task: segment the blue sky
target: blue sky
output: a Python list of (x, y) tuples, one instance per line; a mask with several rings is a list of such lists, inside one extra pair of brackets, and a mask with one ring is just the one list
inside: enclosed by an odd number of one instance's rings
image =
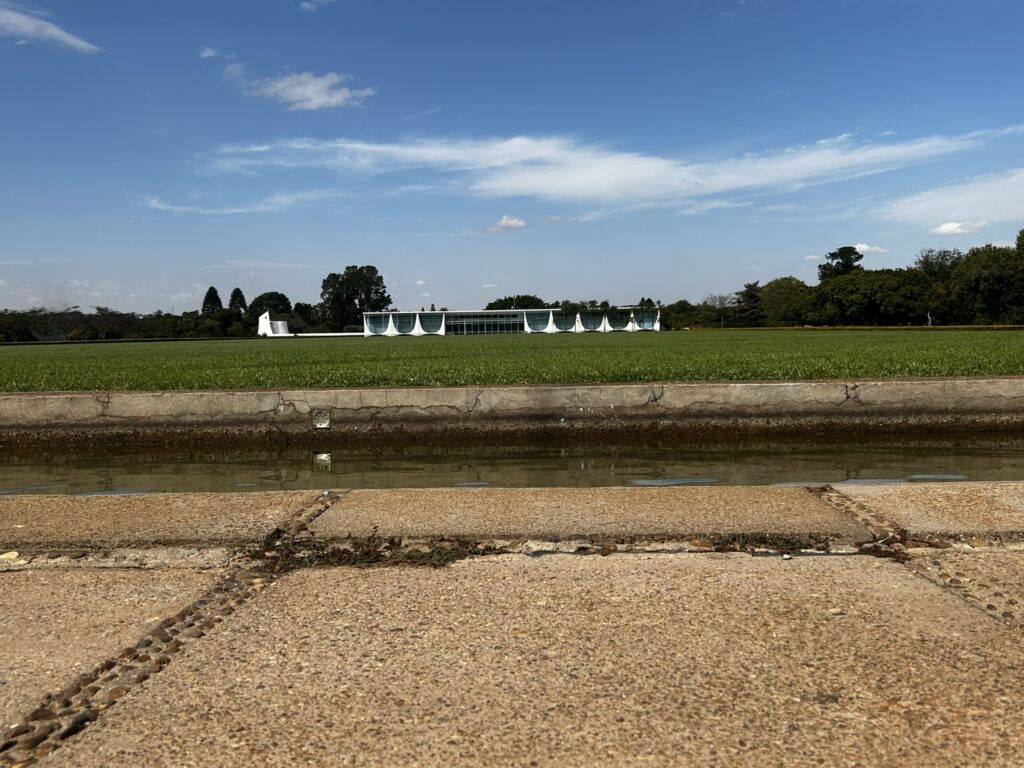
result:
[(920, 248), (1011, 242), (1024, 223), (1024, 68), (1019, 57), (1024, 4), (1016, 0), (642, 0), (631, 2), (312, 0), (95, 0), (0, 1), (0, 307), (98, 305), (137, 311), (196, 309), (211, 283), (225, 297), (238, 284), (249, 298), (265, 290), (282, 290), (294, 301), (316, 301), (323, 276), (351, 264), (377, 264), (398, 306), (479, 307), (497, 296), (527, 292), (555, 298), (695, 300), (787, 274), (814, 283), (819, 256), (844, 244), (860, 244), (869, 267), (908, 266)]

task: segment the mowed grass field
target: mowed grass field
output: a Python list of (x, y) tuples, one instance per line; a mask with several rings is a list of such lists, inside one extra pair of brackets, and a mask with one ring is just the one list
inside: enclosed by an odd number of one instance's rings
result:
[(0, 346), (0, 391), (66, 391), (435, 386), (502, 384), (558, 384), (714, 380), (727, 381), (856, 378), (1024, 375), (1024, 331), (855, 330), (727, 330), (648, 333), (529, 335), (408, 338), (250, 339), (239, 340)]

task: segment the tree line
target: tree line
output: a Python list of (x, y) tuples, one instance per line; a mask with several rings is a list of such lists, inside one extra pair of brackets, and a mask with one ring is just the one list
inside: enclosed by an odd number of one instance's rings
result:
[[(811, 286), (792, 276), (748, 283), (732, 294), (709, 294), (696, 304), (684, 299), (667, 304), (643, 296), (635, 306), (661, 310), (662, 327), (668, 330), (695, 327), (872, 326), (1024, 324), (1024, 229), (1020, 230), (1014, 246), (983, 245), (964, 252), (954, 249), (923, 249), (910, 267), (869, 270), (862, 266), (863, 255), (853, 246), (844, 246), (827, 254), (818, 268), (818, 283)], [(278, 290), (261, 293), (248, 302), (240, 287), (231, 290), (226, 308), (216, 287), (209, 287), (199, 308), (179, 315), (158, 311), (148, 314), (119, 312), (103, 306), (86, 313), (78, 307), (60, 309), (0, 310), (0, 341), (239, 337), (255, 336), (259, 316), (268, 310), (275, 320), (286, 319), (294, 332), (361, 331), (363, 312), (390, 310), (393, 301), (376, 266), (351, 266), (323, 278), (319, 303), (293, 302)], [(484, 309), (560, 309), (568, 312), (607, 311), (616, 308), (606, 300), (562, 300), (548, 303), (535, 294), (520, 294), (491, 301)]]

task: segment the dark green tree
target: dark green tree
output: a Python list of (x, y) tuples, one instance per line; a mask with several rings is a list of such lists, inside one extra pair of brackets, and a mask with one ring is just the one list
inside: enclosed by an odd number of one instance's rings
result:
[(229, 309), (238, 313), (244, 313), (248, 306), (243, 292), (239, 287), (235, 287), (230, 294), (228, 307)]
[(758, 281), (751, 283), (745, 283), (743, 290), (735, 293), (735, 303), (734, 316), (738, 324), (747, 327), (758, 327), (764, 324), (765, 315), (763, 307), (761, 294), (763, 290)]
[(257, 318), (265, 312), (269, 311), (272, 316), (277, 315), (286, 315), (292, 313), (292, 305), (287, 296), (280, 292), (272, 291), (257, 295), (248, 305), (247, 313), (249, 317)]
[(329, 273), (322, 282), (321, 298), (323, 311), (328, 326), (335, 330), (342, 330), (347, 327), (361, 326), (364, 312), (386, 311), (392, 305), (392, 299), (388, 292), (382, 276), (374, 265), (358, 266), (352, 265), (346, 267), (343, 273)]
[(224, 308), (216, 287), (210, 286), (207, 291), (203, 299), (201, 313), (204, 314), (211, 314)]
[(507, 296), (490, 302), (484, 309), (489, 310), (532, 309), (543, 309), (549, 306), (539, 296), (528, 294), (520, 294), (522, 295)]
[(864, 269), (858, 263), (863, 259), (863, 255), (853, 246), (844, 246), (826, 255), (824, 263), (818, 266), (819, 281), (823, 282), (828, 279), (849, 274), (855, 271)]
[(762, 287), (760, 295), (762, 308), (765, 316), (765, 324), (769, 326), (791, 326), (804, 324), (807, 320), (814, 291), (802, 281), (791, 276), (773, 279)]

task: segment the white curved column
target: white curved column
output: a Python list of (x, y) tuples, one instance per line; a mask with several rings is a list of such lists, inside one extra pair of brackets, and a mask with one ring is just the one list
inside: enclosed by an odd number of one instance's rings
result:
[(446, 334), (446, 314), (442, 312), (442, 319), (441, 323), (440, 328), (436, 335), (445, 336)]
[(659, 331), (661, 330), (660, 321), (660, 310), (658, 310), (657, 316), (653, 328), (654, 331)]
[(612, 329), (607, 317), (607, 314), (602, 315), (602, 320), (597, 330), (600, 332), (610, 332), (614, 329)]
[(581, 319), (580, 314), (576, 313), (575, 323), (573, 330), (574, 333), (581, 333), (585, 332)]
[(414, 326), (410, 334), (414, 336), (421, 336), (426, 335), (422, 327), (420, 320), (420, 314), (417, 312), (415, 317)]
[(523, 322), (524, 332), (528, 334), (533, 332), (529, 325), (527, 313), (524, 309), (523, 314)]
[(549, 317), (547, 325), (543, 333), (557, 333), (558, 331), (557, 327), (554, 321), (553, 310), (549, 312)]
[(388, 314), (388, 324), (387, 328), (384, 333), (385, 336), (393, 337), (399, 335), (399, 333), (395, 327), (393, 314)]
[(258, 317), (258, 336), (262, 337), (266, 337), (274, 335), (273, 328), (271, 323), (269, 310)]
[(625, 330), (628, 332), (637, 332), (637, 325), (635, 320), (635, 316), (633, 311), (630, 312), (630, 317)]
[(369, 321), (364, 313), (363, 320), (363, 333), (364, 337), (368, 337), (372, 335), (371, 330), (370, 332)]

